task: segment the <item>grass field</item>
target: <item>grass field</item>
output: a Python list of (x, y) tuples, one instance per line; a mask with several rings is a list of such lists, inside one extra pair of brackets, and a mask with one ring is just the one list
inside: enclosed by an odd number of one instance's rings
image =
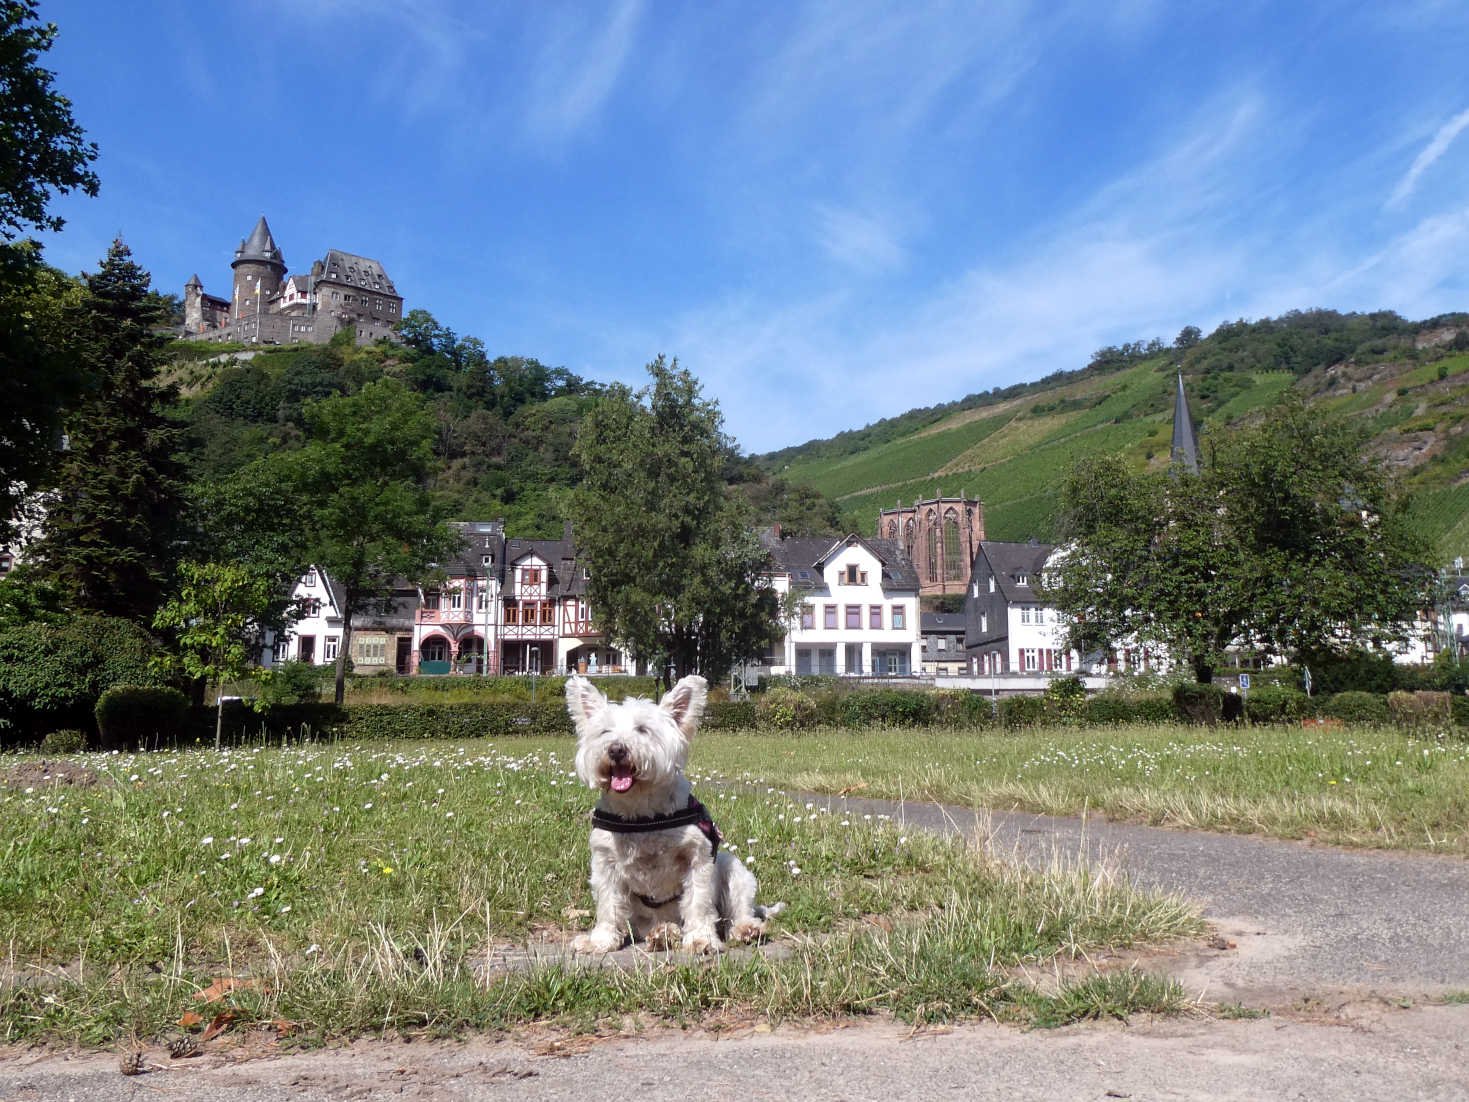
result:
[[(858, 787), (862, 795), (1064, 815), (1090, 808), (1116, 818), (1163, 825), (1313, 839), (1353, 846), (1469, 854), (1469, 742), (1434, 732), (1415, 737), (1389, 729), (1181, 728), (1171, 727), (1056, 728), (1025, 732), (817, 732), (793, 737), (763, 736), (769, 751), (756, 756), (744, 741), (707, 739), (698, 752), (700, 765), (730, 777), (793, 790), (833, 793)], [(747, 764), (753, 756), (761, 763), (752, 771)]]
[[(584, 1029), (652, 1018), (700, 1023), (892, 1013), (914, 1022), (987, 1015), (1039, 1025), (1181, 1004), (1176, 984), (1137, 974), (1091, 975), (1044, 995), (1015, 977), (1018, 966), (1199, 932), (1199, 920), (1177, 899), (1137, 892), (1108, 872), (1057, 864), (1043, 873), (1007, 865), (963, 844), (899, 832), (892, 824), (817, 812), (774, 791), (707, 784), (702, 789), (728, 840), (761, 879), (761, 899), (789, 904), (774, 930), (782, 951), (685, 961), (650, 958), (631, 970), (586, 970), (552, 950), (548, 962), (508, 971), (494, 963), (505, 946), (556, 945), (590, 924), (585, 815), (595, 798), (570, 775), (571, 741), (525, 740), (474, 743), (324, 744), (51, 759), (0, 757), (0, 942), (0, 1041), (118, 1044), (223, 1020), (236, 1033), (252, 1025), (307, 1041), (375, 1033), (442, 1034), (543, 1022)], [(765, 736), (708, 735), (702, 751), (744, 774), (777, 744)], [(52, 784), (64, 772), (78, 784)]]

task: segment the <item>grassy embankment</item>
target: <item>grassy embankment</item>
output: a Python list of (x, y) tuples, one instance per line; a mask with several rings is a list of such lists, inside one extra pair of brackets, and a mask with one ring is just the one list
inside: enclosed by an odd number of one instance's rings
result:
[[(889, 1013), (914, 1022), (985, 1015), (1038, 1024), (1182, 1004), (1177, 984), (1136, 973), (1091, 975), (1044, 994), (1017, 976), (1020, 967), (1199, 932), (1200, 922), (1182, 901), (1139, 892), (1107, 872), (1056, 863), (1040, 873), (999, 862), (961, 843), (902, 833), (888, 822), (845, 821), (767, 792), (705, 790), (729, 843), (761, 877), (761, 898), (790, 904), (773, 931), (780, 951), (687, 961), (646, 958), (633, 969), (583, 969), (554, 951), (540, 964), (509, 970), (500, 963), (505, 947), (558, 944), (590, 923), (585, 814), (594, 799), (570, 774), (571, 741), (524, 740), (454, 744), (427, 742), (79, 756), (52, 763), (96, 780), (87, 785), (49, 785), (31, 757), (0, 758), (0, 941), (0, 1041), (124, 1044), (233, 1012), (232, 1033), (254, 1023), (307, 1041), (385, 1032), (440, 1034), (543, 1022), (576, 1028), (618, 1028), (658, 1019), (709, 1024)], [(785, 740), (710, 734), (702, 750), (732, 771), (748, 774)], [(237, 980), (218, 1000), (195, 999), (221, 976)]]

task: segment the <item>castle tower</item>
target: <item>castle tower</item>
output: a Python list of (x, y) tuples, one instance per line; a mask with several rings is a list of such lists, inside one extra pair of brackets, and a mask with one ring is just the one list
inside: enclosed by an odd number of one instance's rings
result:
[(281, 253), (274, 240), (263, 214), (248, 239), (242, 241), (235, 253), (231, 266), (234, 271), (234, 315), (236, 319), (251, 316), (261, 311), (272, 295), (278, 293), (286, 272), (286, 266)]
[(184, 327), (186, 333), (195, 334), (202, 332), (204, 327), (203, 308), (203, 286), (196, 272), (184, 287)]

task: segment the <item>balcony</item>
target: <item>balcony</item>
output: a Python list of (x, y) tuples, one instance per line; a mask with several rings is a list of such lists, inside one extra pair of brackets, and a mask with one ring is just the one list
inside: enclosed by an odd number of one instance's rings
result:
[(442, 608), (436, 609), (420, 608), (417, 614), (417, 623), (424, 624), (460, 625), (479, 623), (484, 621), (484, 613), (477, 613), (469, 609), (450, 609)]

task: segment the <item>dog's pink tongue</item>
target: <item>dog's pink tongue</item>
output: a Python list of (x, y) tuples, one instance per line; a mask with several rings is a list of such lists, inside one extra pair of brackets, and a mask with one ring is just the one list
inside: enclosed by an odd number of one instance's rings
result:
[(620, 792), (626, 792), (633, 786), (634, 778), (630, 767), (622, 766), (614, 767), (610, 780), (610, 786), (613, 791)]

